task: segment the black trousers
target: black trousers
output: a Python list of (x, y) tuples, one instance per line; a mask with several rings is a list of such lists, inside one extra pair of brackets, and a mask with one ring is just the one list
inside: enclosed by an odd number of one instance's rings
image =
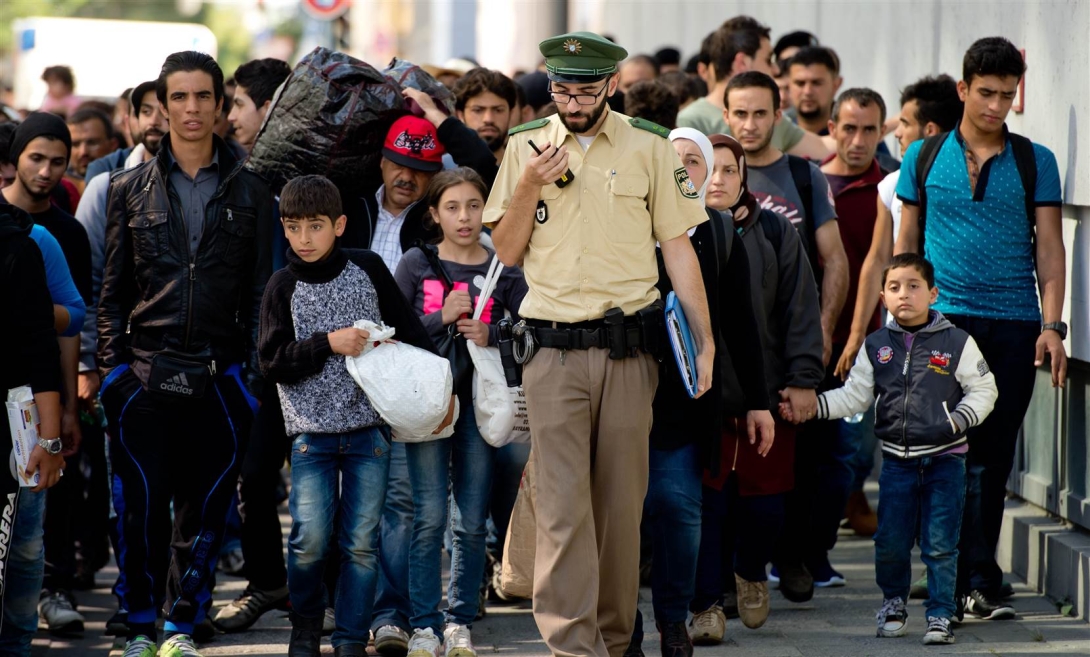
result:
[(244, 573), (251, 587), (266, 591), (275, 590), (287, 585), (287, 577), (283, 546), (283, 539), (276, 496), (280, 476), (290, 445), (286, 433), (280, 401), (275, 385), (270, 383), (266, 388), (243, 461), (239, 483), (239, 511), (242, 519), (241, 542), (245, 565)]
[[(785, 498), (786, 519), (774, 560), (777, 564), (810, 564), (823, 561), (835, 546), (840, 523), (849, 497), (854, 475), (849, 463), (859, 447), (855, 444), (846, 442), (840, 430), (840, 420), (812, 420), (799, 426), (796, 443), (795, 460), (795, 487)], [(829, 366), (818, 393), (841, 387), (844, 383), (832, 373), (845, 345), (834, 344)]]
[(1008, 480), (1014, 463), (1018, 434), (1032, 397), (1036, 374), (1034, 363), (1036, 342), (1040, 334), (1040, 325), (1035, 322), (995, 320), (947, 314), (949, 320), (974, 338), (995, 378), (998, 395), (993, 411), (979, 426), (968, 431), (969, 450), (966, 465), (966, 496), (959, 544), (958, 579), (957, 594), (966, 594), (975, 588), (993, 596), (997, 594), (1002, 584), (1002, 572), (995, 557), (1001, 529)]
[[(81, 421), (82, 442), (78, 453), (66, 459), (65, 476), (47, 492), (44, 528), (44, 545), (46, 562), (43, 589), (53, 591), (73, 589), (79, 560), (86, 572), (93, 573), (102, 568), (109, 560), (109, 506), (110, 484), (108, 478), (105, 445), (105, 434), (101, 426)], [(77, 542), (79, 547), (77, 560)]]
[[(110, 428), (110, 449), (115, 485), (119, 486), (124, 508), (119, 509), (119, 542), (123, 572), (120, 590), (131, 626), (153, 624), (161, 604), (168, 632), (191, 632), (194, 625), (203, 619), (210, 596), (210, 585), (246, 443), (252, 427), (257, 401), (249, 397), (237, 376), (226, 374), (217, 377), (201, 399), (176, 401), (148, 393), (131, 371), (126, 371), (107, 385), (101, 394)], [(165, 577), (165, 601), (157, 594)], [(170, 504), (173, 500), (174, 522), (171, 528)]]

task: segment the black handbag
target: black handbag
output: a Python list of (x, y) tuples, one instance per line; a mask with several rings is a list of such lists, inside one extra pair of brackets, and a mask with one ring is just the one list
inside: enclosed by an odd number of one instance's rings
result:
[[(466, 343), (466, 339), (457, 329), (454, 323), (446, 326), (443, 335), (434, 342), (439, 354), (450, 362), (453, 379), (454, 390), (460, 393), (472, 390), (470, 386), (472, 379), (473, 363)], [(423, 251), (431, 267), (444, 289), (444, 302), (454, 288), (453, 282), (443, 266), (439, 257), (437, 248), (418, 240), (414, 245)]]

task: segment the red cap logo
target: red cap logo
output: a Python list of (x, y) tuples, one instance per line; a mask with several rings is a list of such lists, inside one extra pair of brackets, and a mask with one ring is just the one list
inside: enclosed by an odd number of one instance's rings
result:
[(426, 119), (410, 115), (399, 119), (393, 124), (386, 137), (383, 152), (384, 157), (393, 162), (402, 166), (423, 171), (438, 171), (442, 169), (442, 159), (445, 149), (438, 139), (435, 127)]

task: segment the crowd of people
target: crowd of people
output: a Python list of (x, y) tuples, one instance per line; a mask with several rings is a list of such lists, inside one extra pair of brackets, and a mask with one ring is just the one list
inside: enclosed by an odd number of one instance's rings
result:
[[(456, 98), (453, 116), (425, 92), (405, 88), (406, 113), (389, 127), (375, 176), (350, 192), (319, 175), (301, 175), (277, 190), (245, 165), (290, 65), (270, 58), (244, 63), (229, 79), (209, 55), (184, 51), (167, 57), (156, 80), (132, 82), (115, 105), (76, 99), (71, 70), (47, 68), (48, 97), (38, 112), (4, 112), (0, 132), (0, 300), (11, 312), (0, 328), (9, 353), (0, 369), (0, 391), (30, 385), (41, 421), (27, 473), (40, 476), (33, 488), (4, 476), (1, 654), (26, 655), (39, 624), (60, 635), (85, 631), (76, 596), (114, 556), (118, 607), (105, 631), (124, 640), (124, 657), (193, 657), (216, 632), (245, 632), (267, 611), (290, 611), (290, 656), (315, 657), (328, 633), (337, 655), (474, 657), (472, 623), (506, 600), (504, 550), (518, 496), (529, 496), (533, 613), (552, 655), (642, 656), (643, 622), (636, 604), (641, 580), (649, 583), (663, 657), (679, 657), (724, 640), (729, 618), (758, 630), (770, 616), (770, 585), (795, 604), (847, 581), (828, 560), (842, 526), (875, 540), (877, 636), (902, 638), (910, 629), (908, 599), (926, 599), (919, 630), (926, 644), (949, 644), (965, 615), (992, 621), (1016, 616), (996, 556), (1006, 483), (1038, 367), (1050, 367), (1053, 387), (1066, 381), (1061, 186), (1054, 155), (1004, 126), (1026, 65), (1016, 47), (1001, 37), (980, 38), (966, 51), (960, 78), (931, 74), (906, 83), (895, 107), (869, 87), (843, 87), (838, 53), (805, 31), (780, 37), (750, 16), (737, 16), (711, 31), (685, 66), (677, 49), (633, 55), (609, 38), (578, 31), (542, 41), (540, 68), (512, 77), (480, 67), (439, 71)], [(345, 366), (371, 343), (360, 318), (395, 328), (397, 340), (450, 359), (455, 393), (433, 440), (400, 442)], [(495, 447), (481, 435), (472, 369), (457, 344), (496, 348), (514, 326), (531, 439)], [(662, 302), (669, 297), (687, 318), (693, 341), (690, 363), (672, 352)], [(211, 607), (217, 571), (244, 576), (247, 589), (226, 606)], [(881, 452), (877, 511), (862, 491)], [(286, 500), (293, 520), (285, 554), (277, 507)], [(913, 581), (911, 551), (918, 542), (926, 570)], [(450, 586), (443, 592), (443, 550), (450, 552)], [(892, 131), (901, 152), (889, 153), (883, 138)]]

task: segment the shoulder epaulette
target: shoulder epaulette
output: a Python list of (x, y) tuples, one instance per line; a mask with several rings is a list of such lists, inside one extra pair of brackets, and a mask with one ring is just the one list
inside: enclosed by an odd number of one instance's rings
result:
[(541, 128), (549, 123), (549, 119), (546, 117), (522, 124), (509, 129), (508, 135), (513, 135), (524, 131)]
[(652, 133), (664, 138), (668, 138), (671, 130), (653, 122), (638, 118), (630, 118), (629, 122), (632, 126)]

